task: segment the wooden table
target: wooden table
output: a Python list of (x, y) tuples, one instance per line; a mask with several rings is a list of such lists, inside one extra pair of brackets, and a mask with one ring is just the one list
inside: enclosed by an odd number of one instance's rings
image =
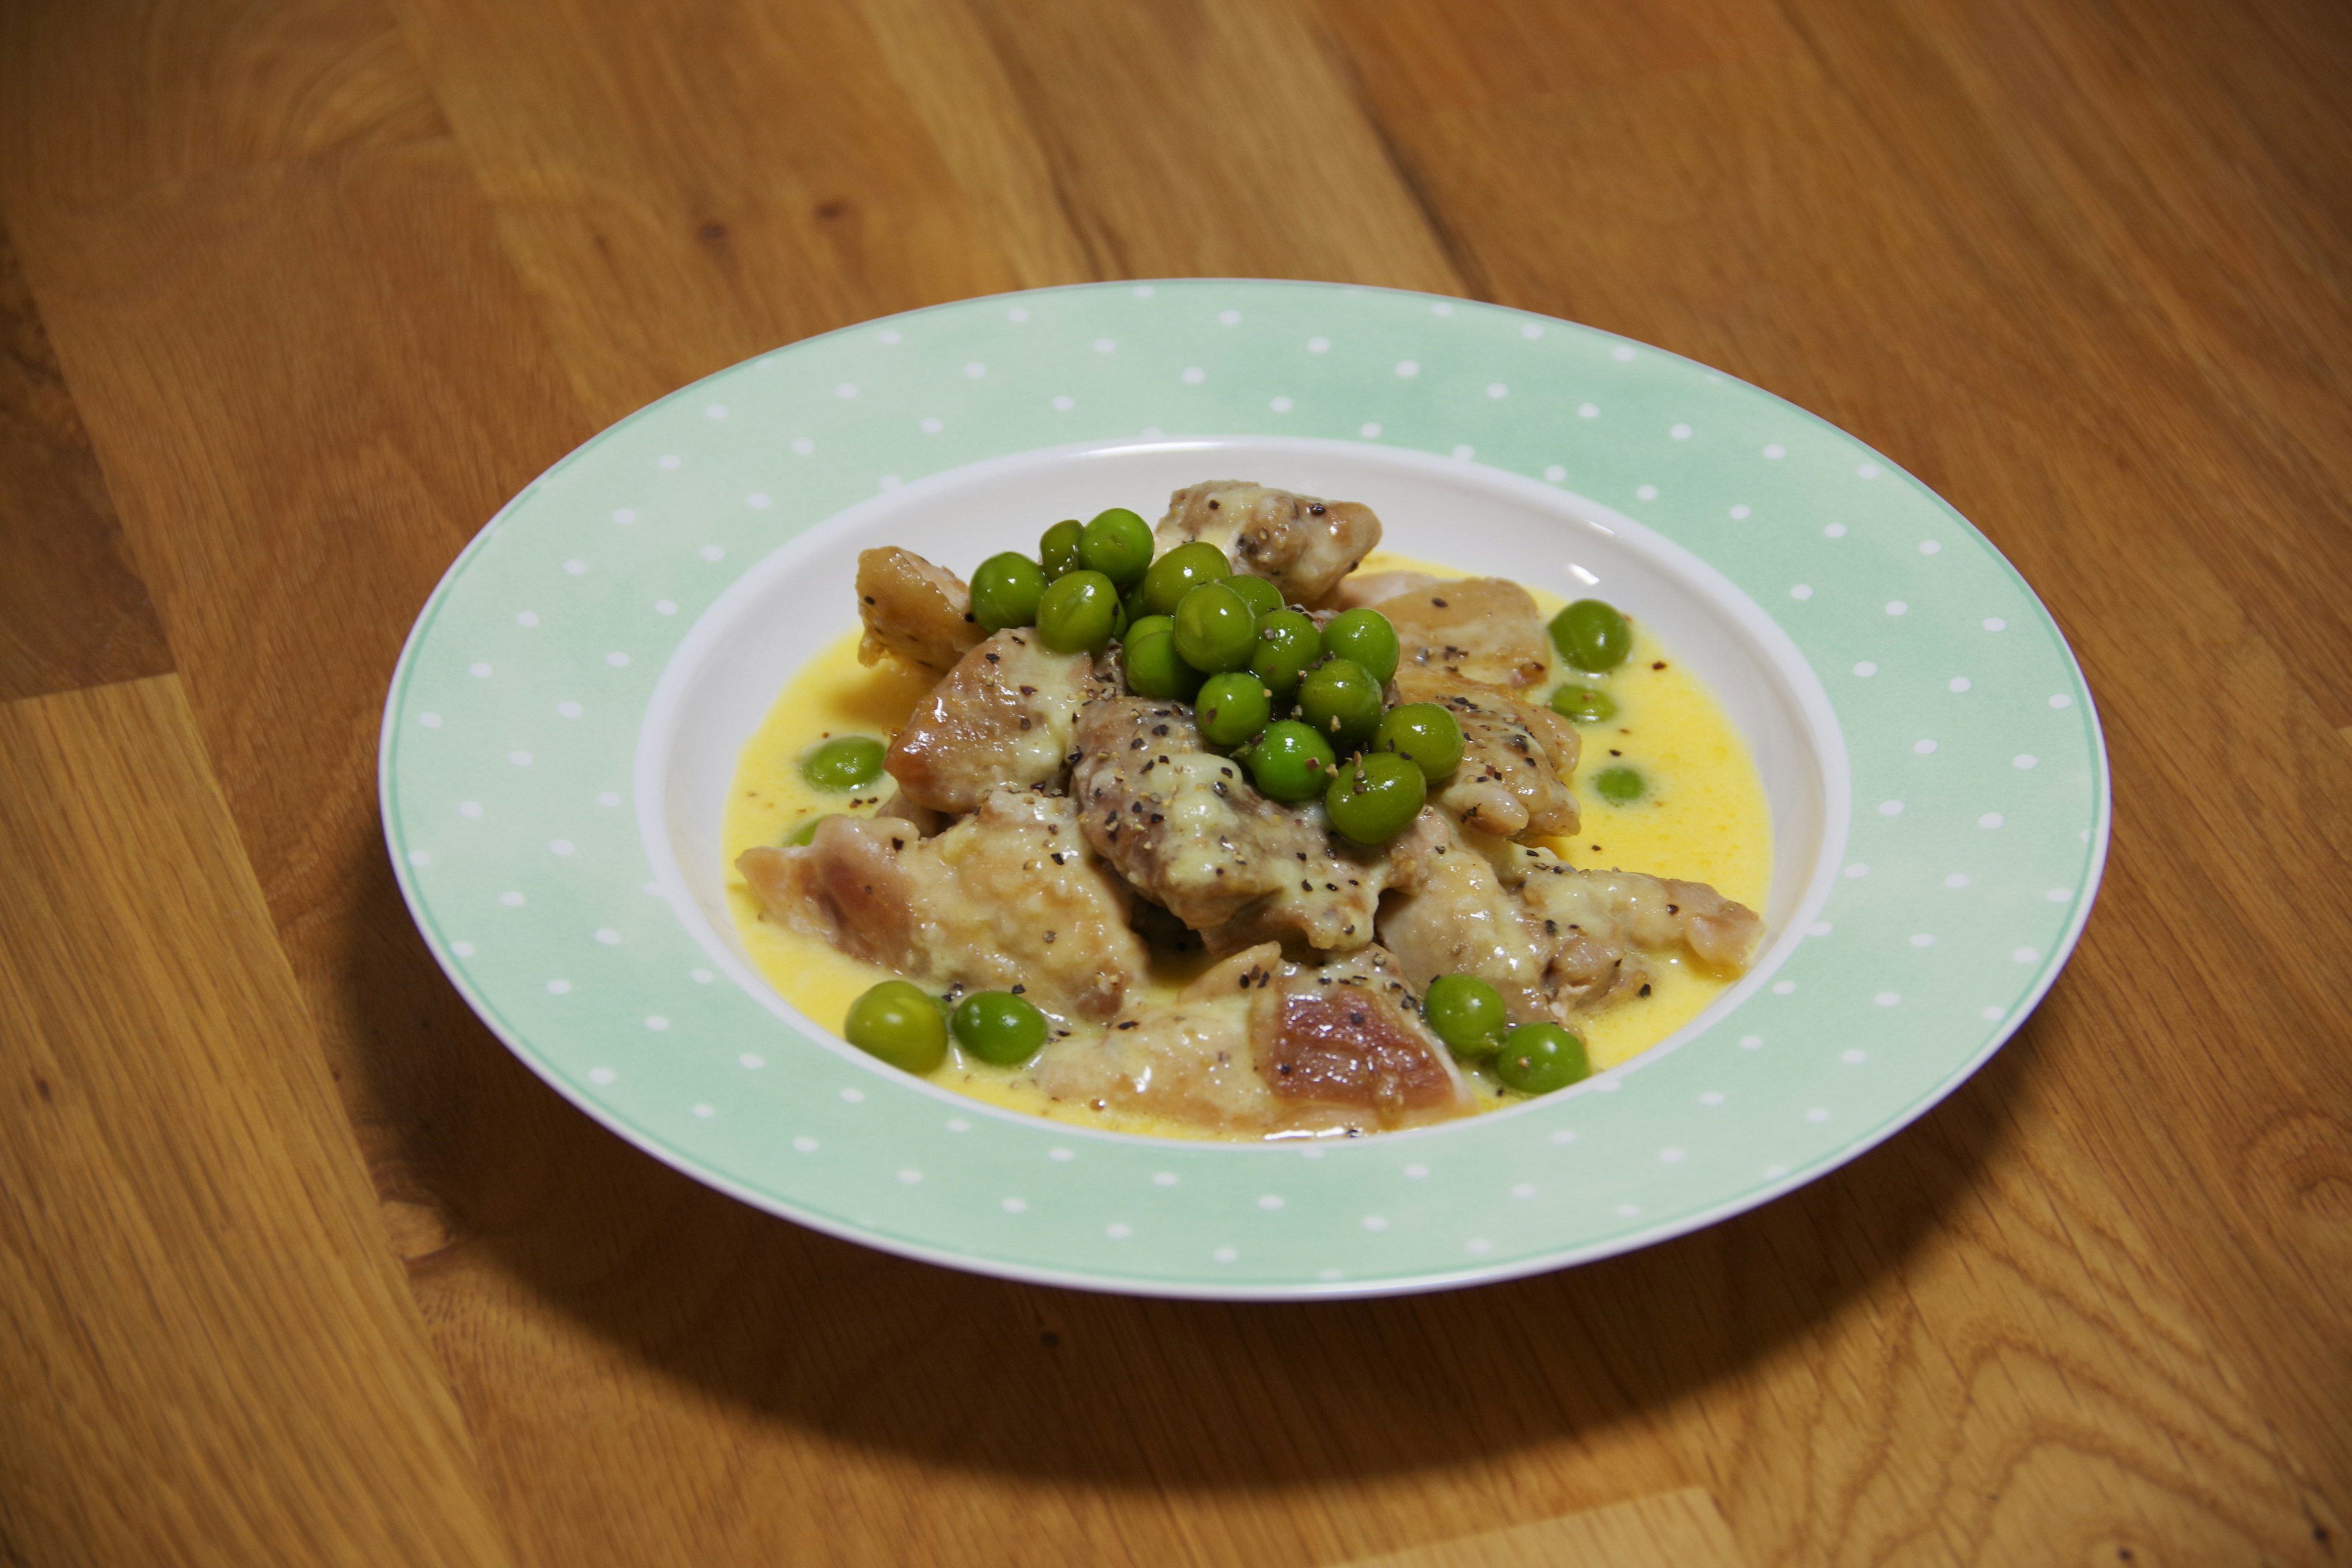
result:
[[(2352, 14), (2337, 1), (1633, 0), (21, 0), (0, 12), (0, 1560), (55, 1563), (2337, 1563), (2352, 1492)], [(1838, 422), (1924, 476), (2009, 552), (2074, 639), (2100, 701), (2116, 774), (2115, 853), (2089, 935), (2046, 1005), (1986, 1070), (1910, 1132), (1795, 1196), (1684, 1240), (1567, 1274), (1422, 1300), (1283, 1309), (1126, 1301), (965, 1278), (824, 1239), (703, 1189), (608, 1137), (518, 1066), (445, 984), (401, 907), (380, 840), (373, 771), (380, 699), (406, 626), (441, 570), (505, 497), (607, 421), (744, 355), (877, 313), (1028, 284), (1189, 273), (1326, 278), (1463, 293), (1596, 323), (1732, 370)]]

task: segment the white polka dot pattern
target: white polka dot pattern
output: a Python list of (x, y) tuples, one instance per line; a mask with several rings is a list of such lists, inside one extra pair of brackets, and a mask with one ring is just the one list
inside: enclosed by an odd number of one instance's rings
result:
[[(1613, 1250), (1826, 1168), (1932, 1099), (2030, 1007), (2078, 928), (2105, 846), (2105, 773), (2087, 695), (2049, 618), (1991, 548), (1921, 486), (1833, 429), (1730, 378), (1588, 330), (1470, 302), (1317, 285), (1192, 282), (1060, 289), (941, 308), (781, 350), (674, 395), (566, 459), (503, 513), (437, 591), (396, 679), (384, 745), (388, 837), (427, 937), (477, 1009), (570, 1096), (629, 1138), (767, 1206), (919, 1257), (1113, 1288), (1213, 1294), (1354, 1293), (1527, 1269)], [(1276, 1151), (1102, 1139), (966, 1105), (945, 1139), (937, 1095), (794, 1033), (719, 974), (656, 897), (625, 793), (644, 699), (696, 619), (742, 568), (877, 489), (1010, 451), (1157, 429), (1295, 433), (1442, 453), (1616, 502), (1738, 584), (1822, 671), (1852, 759), (1849, 847), (1808, 934), (1693, 1042), (1527, 1110), (1457, 1128), (1281, 1157)]]

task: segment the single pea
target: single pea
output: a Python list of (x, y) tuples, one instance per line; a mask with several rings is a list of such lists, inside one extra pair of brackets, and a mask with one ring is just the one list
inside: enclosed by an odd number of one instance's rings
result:
[(783, 842), (788, 847), (806, 847), (812, 843), (815, 831), (830, 814), (821, 814), (804, 820)]
[(1040, 555), (1044, 574), (1050, 582), (1081, 567), (1079, 549), (1084, 525), (1075, 518), (1054, 523), (1041, 536)]
[(1156, 634), (1172, 635), (1174, 625), (1172, 616), (1164, 615), (1146, 615), (1132, 619), (1123, 637), (1123, 640), (1136, 640)]
[(1178, 655), (1172, 636), (1165, 630), (1143, 637), (1129, 636), (1122, 644), (1122, 657), (1128, 687), (1136, 695), (1157, 700), (1188, 700), (1200, 689), (1203, 676)]
[(1248, 763), (1254, 782), (1261, 793), (1275, 800), (1295, 803), (1322, 795), (1334, 775), (1335, 757), (1331, 746), (1320, 734), (1302, 722), (1286, 720), (1272, 723), (1252, 745)]
[(1370, 752), (1359, 756), (1341, 767), (1325, 795), (1326, 810), (1333, 826), (1347, 838), (1367, 846), (1385, 844), (1405, 831), (1421, 811), (1426, 796), (1426, 781), (1418, 765), (1392, 752)]
[(974, 571), (970, 588), (971, 607), (975, 620), (988, 632), (1033, 625), (1047, 578), (1037, 563), (1017, 552), (1006, 552), (988, 558)]
[(1256, 644), (1248, 668), (1280, 699), (1295, 693), (1305, 672), (1323, 656), (1320, 632), (1310, 617), (1296, 610), (1281, 609), (1261, 616), (1256, 623)]
[(1372, 739), (1382, 715), (1381, 686), (1360, 666), (1346, 658), (1331, 658), (1307, 673), (1298, 687), (1298, 703), (1305, 720), (1341, 751), (1354, 751)]
[(863, 994), (850, 1005), (843, 1030), (849, 1043), (888, 1064), (919, 1076), (934, 1071), (945, 1058), (948, 1033), (947, 1022), (937, 999), (903, 979), (882, 982)]
[(1562, 1089), (1591, 1076), (1588, 1051), (1582, 1040), (1557, 1024), (1528, 1024), (1510, 1029), (1492, 1067), (1496, 1076), (1507, 1086), (1526, 1094), (1545, 1094)]
[(1324, 648), (1333, 657), (1351, 660), (1364, 668), (1383, 687), (1394, 674), (1399, 660), (1401, 644), (1391, 624), (1376, 610), (1360, 607), (1339, 615), (1322, 629)]
[(1174, 637), (1178, 653), (1188, 662), (1205, 672), (1237, 670), (1248, 666), (1255, 648), (1255, 618), (1240, 596), (1220, 581), (1192, 586), (1180, 604), (1175, 614)]
[(1578, 724), (1591, 724), (1604, 722), (1617, 714), (1618, 706), (1609, 694), (1596, 687), (1570, 684), (1557, 689), (1549, 700), (1549, 706), (1554, 712)]
[(1125, 508), (1111, 508), (1100, 513), (1085, 526), (1078, 549), (1082, 567), (1102, 574), (1122, 589), (1142, 581), (1151, 562), (1153, 542), (1151, 531), (1139, 515)]
[(1021, 996), (999, 990), (972, 993), (955, 1008), (949, 1024), (957, 1042), (967, 1051), (993, 1065), (1013, 1066), (1026, 1062), (1044, 1045), (1049, 1027), (1041, 1011)]
[(1083, 569), (1060, 576), (1046, 587), (1040, 599), (1036, 622), (1040, 638), (1050, 650), (1061, 653), (1091, 652), (1102, 648), (1116, 633), (1119, 611), (1117, 592), (1110, 580), (1098, 572)]
[(1214, 745), (1234, 746), (1246, 742), (1265, 728), (1271, 716), (1271, 698), (1261, 681), (1253, 674), (1244, 671), (1216, 674), (1205, 679), (1196, 700), (1196, 718), (1202, 735)]
[(1508, 1025), (1503, 998), (1494, 985), (1475, 976), (1455, 973), (1441, 975), (1432, 980), (1424, 998), (1423, 1011), (1425, 1022), (1457, 1058), (1475, 1059), (1493, 1056), (1501, 1047)]
[(1570, 604), (1549, 623), (1552, 640), (1563, 657), (1576, 668), (1599, 674), (1614, 668), (1623, 661), (1632, 648), (1632, 632), (1623, 616), (1611, 605), (1598, 599), (1581, 599)]
[(1436, 702), (1402, 704), (1384, 712), (1379, 722), (1374, 743), (1379, 750), (1399, 753), (1417, 764), (1426, 780), (1433, 783), (1453, 773), (1463, 758), (1465, 740), (1458, 721), (1450, 710)]
[(869, 736), (839, 736), (824, 742), (804, 755), (799, 766), (803, 778), (816, 788), (846, 794), (874, 781), (881, 775), (886, 753), (883, 742)]
[(1285, 607), (1279, 590), (1266, 579), (1245, 574), (1234, 574), (1225, 579), (1227, 585), (1241, 595), (1255, 616), (1263, 617)]
[(1150, 563), (1140, 588), (1148, 613), (1171, 616), (1188, 591), (1202, 583), (1224, 580), (1232, 575), (1230, 564), (1223, 552), (1206, 541), (1195, 541), (1180, 545)]
[(1601, 770), (1592, 777), (1592, 788), (1602, 799), (1615, 805), (1628, 805), (1643, 797), (1647, 788), (1643, 775), (1633, 767), (1620, 764)]

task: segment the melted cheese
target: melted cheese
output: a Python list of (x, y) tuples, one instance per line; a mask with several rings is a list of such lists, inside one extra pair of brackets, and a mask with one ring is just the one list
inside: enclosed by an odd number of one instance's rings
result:
[[(1770, 815), (1760, 779), (1737, 731), (1706, 687), (1635, 623), (1635, 645), (1625, 664), (1601, 682), (1620, 709), (1609, 723), (1579, 727), (1584, 744), (1578, 780), (1619, 763), (1638, 769), (1648, 785), (1642, 798), (1620, 807), (1580, 787), (1582, 829), (1574, 838), (1543, 840), (1573, 866), (1632, 869), (1709, 883), (1727, 896), (1760, 910), (1770, 889)], [(857, 664), (858, 631), (847, 631), (792, 678), (741, 754), (723, 821), (728, 893), (737, 929), (754, 964), (797, 1009), (822, 1025), (842, 1018), (856, 996), (889, 973), (771, 922), (732, 864), (746, 847), (782, 843), (814, 817), (836, 811), (870, 816), (891, 787), (887, 778), (851, 797), (817, 789), (801, 777), (797, 762), (811, 748), (837, 734), (866, 734), (887, 742), (932, 683), (927, 673)], [(1682, 957), (1651, 956), (1653, 992), (1577, 1022), (1596, 1069), (1616, 1066), (1663, 1040), (1701, 1013), (1730, 983)], [(1186, 1123), (1048, 1100), (1024, 1068), (999, 1068), (953, 1053), (933, 1081), (993, 1105), (1112, 1131), (1187, 1138), (1208, 1136)], [(1168, 999), (1205, 965), (1205, 959), (1155, 955), (1151, 994)], [(1359, 571), (1417, 570), (1450, 579), (1465, 573), (1403, 556), (1375, 551)], [(1483, 1108), (1496, 1109), (1520, 1100), (1481, 1073), (1472, 1075)], [(1530, 589), (1547, 616), (1562, 607), (1559, 598)]]

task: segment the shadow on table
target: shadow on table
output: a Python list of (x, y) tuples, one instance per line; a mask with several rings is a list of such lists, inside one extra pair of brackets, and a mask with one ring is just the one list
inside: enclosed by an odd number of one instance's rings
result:
[(1625, 1257), (1516, 1282), (1405, 1299), (1299, 1306), (1147, 1301), (1001, 1282), (891, 1258), (766, 1215), (680, 1175), (603, 1131), (532, 1077), (471, 1016), (421, 946), (378, 853), (365, 868), (335, 1002), (358, 1054), (354, 1115), (429, 1317), (468, 1323), (463, 1342), (443, 1342), (467, 1388), (556, 1374), (585, 1380), (562, 1403), (587, 1420), (645, 1404), (605, 1354), (502, 1351), (495, 1302), (519, 1286), (655, 1373), (743, 1411), (713, 1443), (751, 1442), (769, 1422), (802, 1428), (820, 1444), (887, 1451), (934, 1466), (1191, 1489), (1250, 1489), (1449, 1467), (1535, 1445), (1608, 1447), (1607, 1432), (1745, 1374), (1821, 1328), (1939, 1226), (2007, 1132), (2009, 1107), (2034, 1068), (2035, 1030), (2029, 1028), (1924, 1122), (1835, 1173), (1755, 1213)]

